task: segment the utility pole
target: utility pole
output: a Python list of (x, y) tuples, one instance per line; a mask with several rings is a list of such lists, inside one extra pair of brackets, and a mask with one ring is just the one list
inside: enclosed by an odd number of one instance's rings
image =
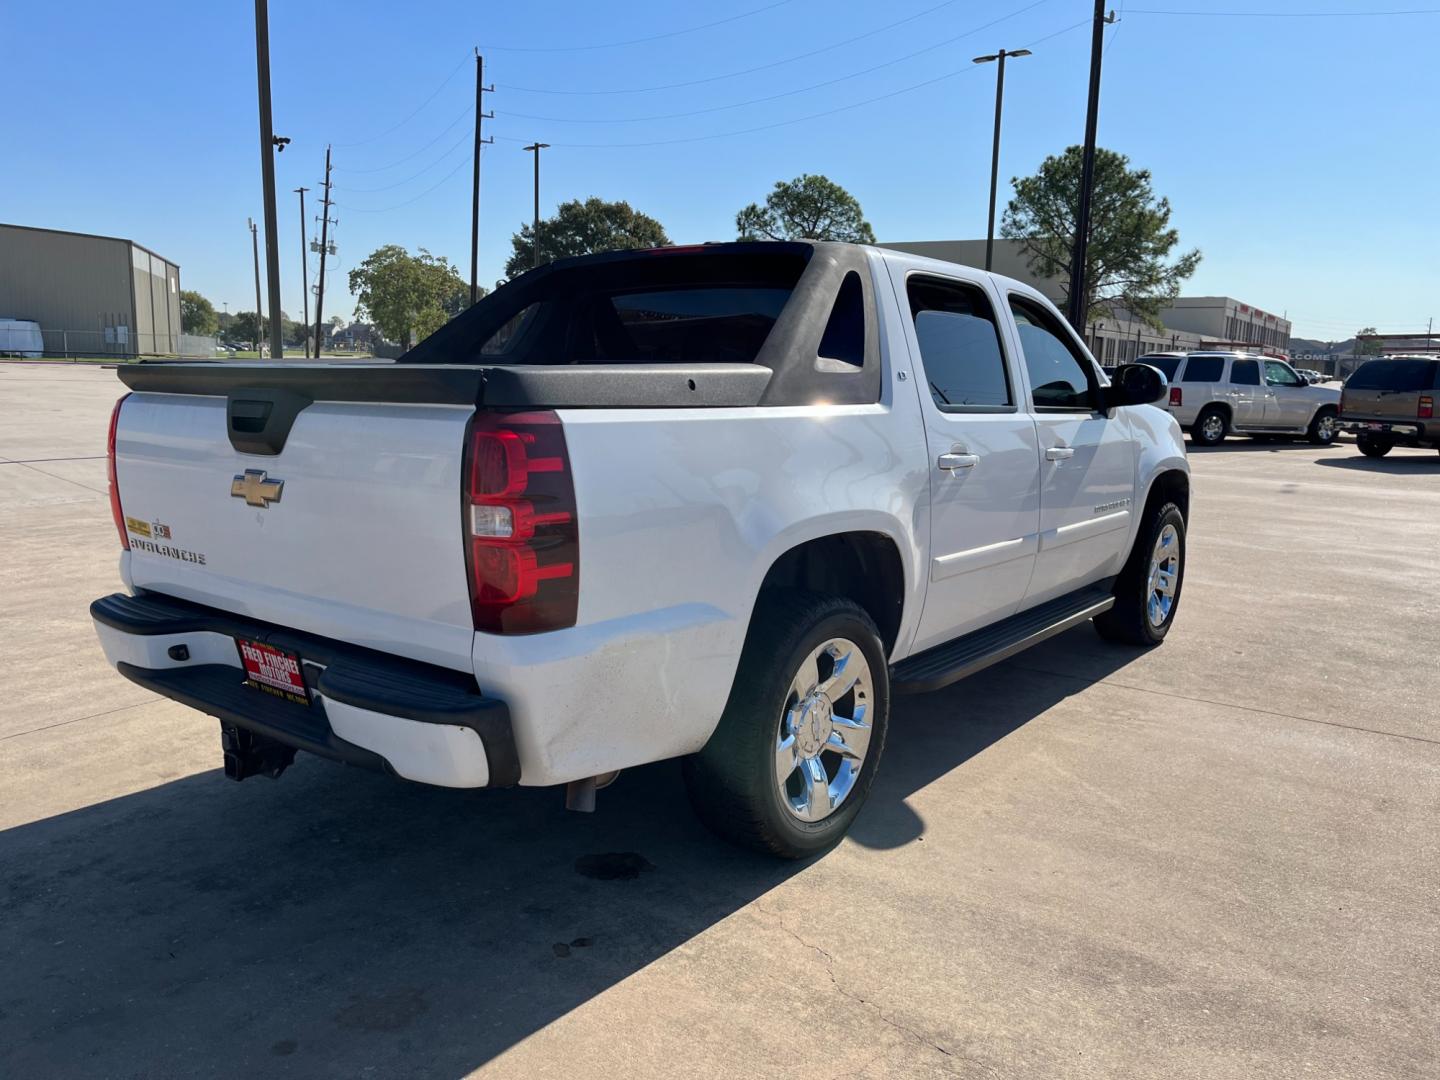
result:
[(315, 339), (315, 357), (319, 358), (323, 341), (323, 304), (325, 277), (325, 263), (328, 250), (328, 225), (332, 223), (329, 217), (331, 185), (331, 147), (327, 145), (321, 221), (321, 236), (319, 250), (320, 256), (316, 308)]
[(261, 294), (259, 264), (257, 227), (252, 218), (247, 218), (247, 222), (252, 238), (252, 248), (254, 259), (254, 268), (256, 307), (256, 337), (255, 344), (258, 358), (263, 356), (261, 341), (264, 337), (264, 321), (261, 306)]
[(986, 271), (992, 270), (995, 214), (997, 187), (1005, 65), (1007, 57), (1021, 57), (1032, 55), (1029, 49), (1010, 51), (1001, 49), (998, 53), (974, 58), (973, 62), (979, 64), (998, 61), (994, 129), (992, 155), (992, 167), (990, 187), (985, 266)]
[(483, 83), (483, 58), (476, 49), (475, 57), (476, 61), (475, 118), (474, 137), (472, 201), (472, 240), (470, 274), (470, 305), (478, 301), (477, 276), (478, 254), (478, 219), (479, 211), (481, 148), (484, 143), (493, 143), (493, 138), (482, 138), (482, 119), (493, 118), (493, 113), (485, 113), (483, 109), (483, 93), (494, 92), (494, 86), (485, 87)]
[(265, 227), (267, 242), (267, 276), (271, 315), (270, 336), (272, 359), (283, 359), (283, 331), (281, 316), (279, 262), (277, 238), (278, 228), (273, 154), (278, 146), (281, 151), (288, 140), (275, 139), (272, 126), (269, 44), (268, 39), (268, 0), (256, 0), (255, 9), (259, 111)]
[(307, 359), (310, 355), (308, 338), (309, 328), (308, 301), (309, 297), (308, 274), (308, 247), (306, 241), (304, 194), (310, 189), (303, 186), (293, 190), (299, 195), (300, 221), (302, 245), (302, 294), (303, 316), (302, 325), (305, 329), (302, 341), (303, 354)]
[(1107, 18), (1104, 9), (1104, 0), (1095, 0), (1093, 21), (1090, 78), (1080, 192), (1072, 257), (1067, 316), (1071, 324), (1078, 329), (1083, 326), (1087, 311), (1086, 297), (1088, 286), (1085, 269), (1088, 251), (1102, 59), (1104, 26), (1115, 20), (1113, 14)]
[(538, 267), (540, 263), (540, 249), (538, 228), (540, 199), (540, 151), (551, 145), (538, 142), (523, 148), (526, 152), (534, 152), (534, 201), (532, 231), (532, 268)]

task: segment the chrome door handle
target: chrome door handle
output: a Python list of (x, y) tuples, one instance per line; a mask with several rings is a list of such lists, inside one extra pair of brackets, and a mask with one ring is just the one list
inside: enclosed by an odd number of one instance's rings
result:
[(937, 462), (939, 469), (950, 471), (958, 469), (966, 469), (975, 467), (979, 462), (978, 455), (967, 453), (951, 453), (941, 454)]
[(1045, 450), (1045, 458), (1049, 461), (1058, 461), (1068, 459), (1074, 456), (1075, 452), (1073, 448), (1061, 446), (1050, 447)]

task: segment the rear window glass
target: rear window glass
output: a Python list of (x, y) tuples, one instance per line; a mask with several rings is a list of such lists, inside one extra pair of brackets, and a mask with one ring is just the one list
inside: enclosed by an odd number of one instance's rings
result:
[[(601, 258), (523, 276), (485, 297), (405, 355), (404, 362), (465, 363), (478, 356), (518, 365), (657, 364), (695, 365), (755, 362), (806, 267), (810, 253), (779, 244), (769, 251), (674, 251)], [(835, 361), (851, 368), (863, 364), (864, 298), (857, 275), (853, 287), (841, 290), (844, 300), (858, 299), (858, 304), (845, 304), (825, 344), (836, 352)]]
[(1386, 390), (1404, 392), (1433, 388), (1436, 361), (1394, 359), (1372, 361), (1363, 364), (1348, 380), (1347, 387), (1355, 389)]
[(1173, 381), (1182, 357), (1168, 356), (1142, 356), (1136, 362), (1155, 367), (1163, 372), (1168, 380)]
[(680, 288), (607, 297), (593, 315), (593, 354), (585, 358), (601, 363), (622, 363), (627, 361), (692, 363), (753, 361), (790, 296), (790, 289), (723, 286), (704, 288)]
[(1181, 376), (1180, 381), (1188, 383), (1208, 383), (1219, 382), (1224, 365), (1224, 357), (1190, 357)]

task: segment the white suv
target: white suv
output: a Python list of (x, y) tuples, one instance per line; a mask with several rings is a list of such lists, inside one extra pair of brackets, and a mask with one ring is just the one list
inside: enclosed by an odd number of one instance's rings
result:
[(1222, 352), (1193, 352), (1177, 359), (1174, 354), (1155, 354), (1140, 357), (1137, 362), (1159, 367), (1169, 378), (1168, 410), (1198, 445), (1215, 446), (1228, 434), (1306, 436), (1317, 445), (1330, 445), (1336, 438), (1340, 391), (1311, 384), (1285, 361), (1253, 354)]

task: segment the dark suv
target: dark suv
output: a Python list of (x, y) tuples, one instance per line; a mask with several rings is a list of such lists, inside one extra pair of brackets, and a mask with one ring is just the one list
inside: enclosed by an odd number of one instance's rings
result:
[(1360, 450), (1369, 457), (1382, 458), (1396, 445), (1440, 450), (1440, 423), (1435, 414), (1435, 398), (1440, 395), (1440, 359), (1422, 356), (1387, 358), (1368, 361), (1355, 371), (1346, 382), (1341, 398), (1339, 428), (1356, 434)]

